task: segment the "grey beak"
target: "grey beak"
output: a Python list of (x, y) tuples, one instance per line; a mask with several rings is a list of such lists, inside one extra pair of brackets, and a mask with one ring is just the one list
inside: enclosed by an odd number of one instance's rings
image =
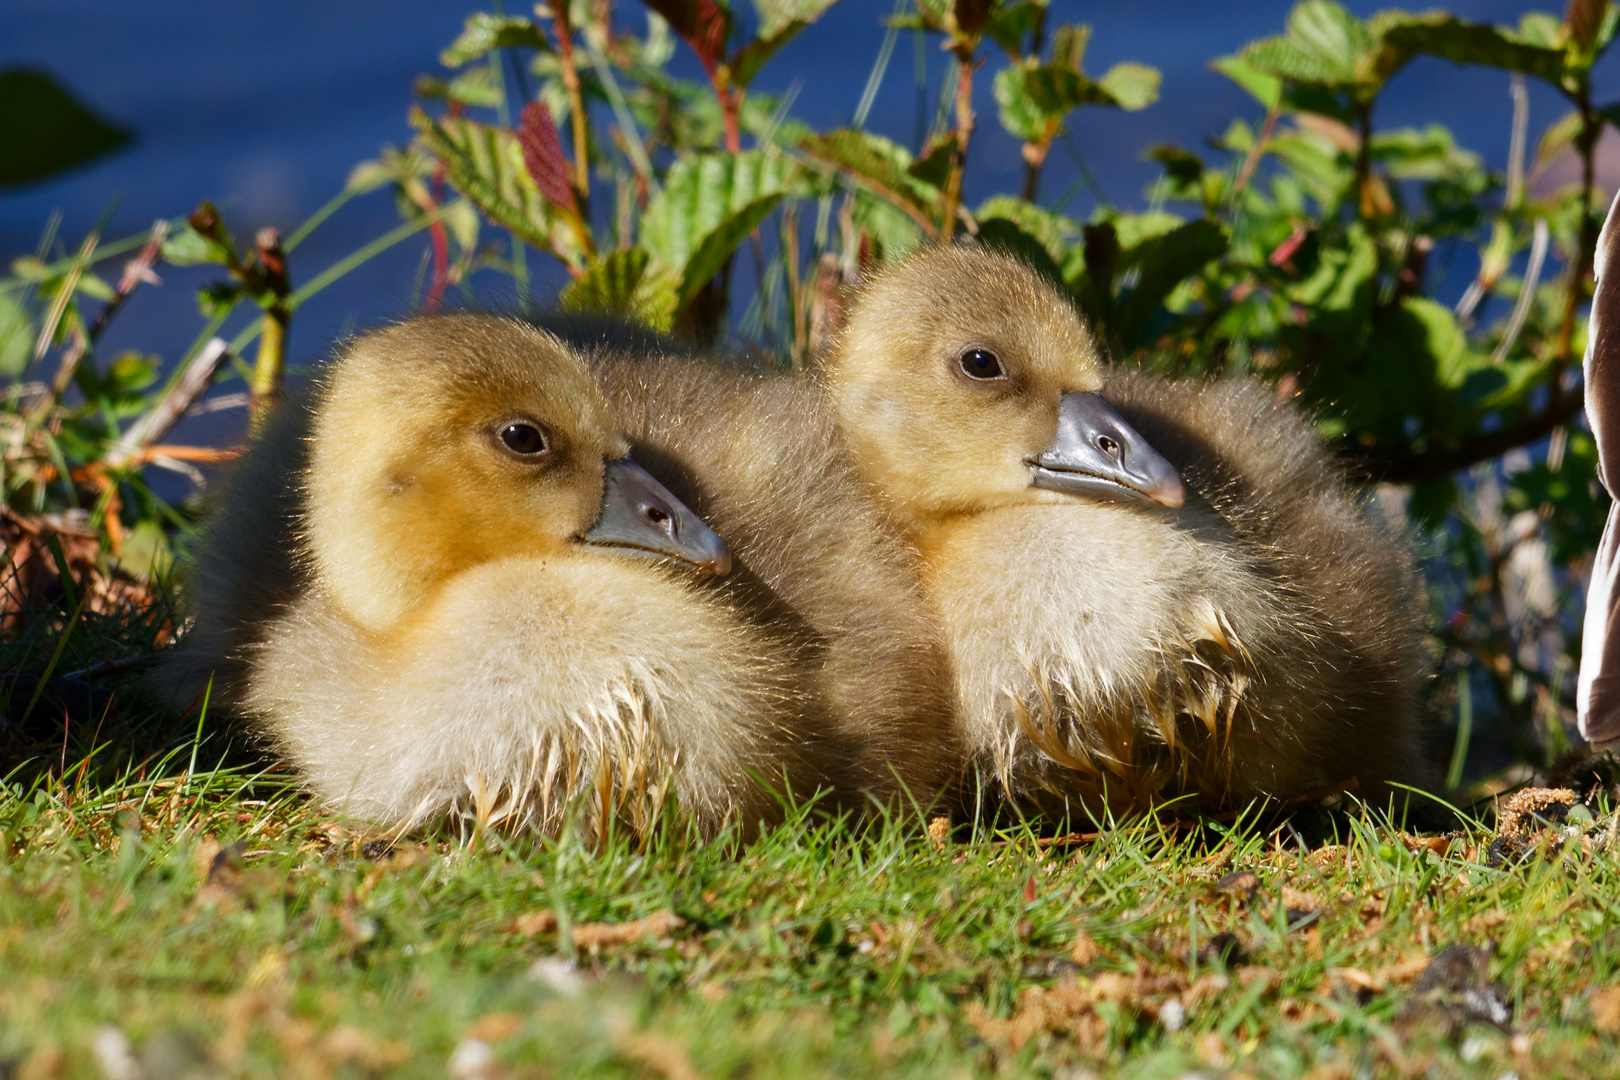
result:
[(1031, 462), (1034, 486), (1072, 494), (1119, 501), (1150, 502), (1173, 508), (1183, 505), (1186, 490), (1176, 470), (1097, 393), (1066, 392), (1061, 395), (1057, 436), (1052, 446)]
[(628, 458), (607, 462), (600, 516), (583, 537), (587, 544), (652, 557), (668, 557), (682, 561), (708, 574), (722, 577), (731, 571), (731, 553), (719, 536), (640, 465)]

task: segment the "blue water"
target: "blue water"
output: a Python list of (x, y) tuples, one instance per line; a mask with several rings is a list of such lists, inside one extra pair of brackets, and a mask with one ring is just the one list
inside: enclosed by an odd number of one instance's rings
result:
[[(411, 137), (404, 119), (416, 75), (439, 72), (438, 52), (456, 35), (470, 6), (436, 0), (284, 0), (276, 4), (205, 4), (172, 0), (0, 0), (0, 67), (19, 63), (44, 67), (100, 112), (138, 133), (136, 146), (60, 180), (0, 196), (0, 261), (33, 250), (52, 211), (63, 212), (62, 236), (73, 245), (112, 199), (121, 198), (108, 236), (131, 234), (161, 216), (184, 214), (205, 196), (219, 202), (238, 237), (266, 223), (288, 231), (340, 189), (352, 165)], [(1281, 31), (1289, 4), (1275, 0), (1222, 4), (1177, 0), (1155, 3), (1053, 1), (1050, 23), (1087, 22), (1096, 28), (1086, 66), (1095, 74), (1126, 58), (1154, 65), (1165, 74), (1160, 102), (1134, 116), (1095, 108), (1076, 114), (1073, 141), (1111, 202), (1141, 206), (1157, 168), (1140, 160), (1146, 146), (1165, 141), (1200, 150), (1235, 117), (1259, 118), (1255, 103), (1206, 65), (1254, 38)], [(888, 0), (846, 0), (792, 43), (766, 69), (759, 88), (778, 93), (801, 80), (795, 115), (821, 128), (848, 123), (884, 35), (879, 20), (893, 9)], [(1380, 127), (1440, 121), (1494, 165), (1506, 160), (1510, 114), (1507, 75), (1423, 59), (1397, 77), (1380, 104)], [(426, 242), (413, 238), (306, 304), (292, 325), (291, 358), (300, 364), (317, 361), (337, 334), (406, 313)], [(105, 337), (103, 353), (129, 348), (173, 359), (199, 329), (192, 291), (209, 273), (169, 269), (162, 288), (142, 288)], [(387, 193), (354, 201), (294, 254), (295, 284), (399, 222)], [(992, 70), (980, 72), (975, 100), (980, 121), (966, 186), (970, 202), (999, 191), (1016, 192), (1022, 169), (1017, 143), (1000, 131), (990, 90)], [(910, 144), (917, 122), (911, 39), (903, 35), (868, 126)], [(1078, 168), (1062, 147), (1054, 148), (1041, 190), (1048, 201), (1071, 186)], [(1476, 21), (1515, 22), (1528, 5), (1470, 0), (1451, 9)], [(1533, 84), (1532, 136), (1566, 111), (1555, 94)], [(1620, 96), (1620, 63), (1611, 56), (1598, 70), (1601, 103)], [(1080, 218), (1090, 212), (1094, 197), (1084, 190), (1066, 209)], [(927, 58), (936, 84), (945, 60), (931, 42)], [(620, 0), (621, 20), (640, 20), (638, 4)], [(538, 289), (555, 288), (559, 274), (544, 267)], [(1357, 2), (1347, 6), (1364, 16), (1380, 5)], [(678, 63), (698, 74), (683, 45)]]

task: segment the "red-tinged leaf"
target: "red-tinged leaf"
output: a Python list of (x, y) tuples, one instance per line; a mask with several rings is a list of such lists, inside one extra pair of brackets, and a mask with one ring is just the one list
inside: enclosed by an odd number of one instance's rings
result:
[(572, 167), (564, 153), (557, 128), (546, 105), (531, 101), (522, 111), (517, 135), (526, 169), (541, 193), (552, 204), (571, 212), (577, 212), (574, 194), (568, 179)]
[(1033, 903), (1037, 897), (1035, 876), (1032, 873), (1027, 879), (1024, 889), (1024, 900), (1026, 904)]
[(1301, 226), (1296, 226), (1291, 235), (1280, 244), (1268, 257), (1268, 262), (1273, 266), (1288, 269), (1292, 269), (1290, 261), (1306, 239), (1307, 234), (1305, 229)]
[(726, 12), (713, 0), (645, 0), (646, 4), (664, 18), (675, 32), (688, 42), (707, 68), (712, 68), (724, 58), (724, 50), (728, 27)]

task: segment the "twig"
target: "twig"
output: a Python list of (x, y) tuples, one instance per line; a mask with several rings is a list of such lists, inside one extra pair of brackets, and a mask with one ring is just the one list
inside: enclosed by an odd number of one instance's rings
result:
[(1529, 112), (1529, 99), (1523, 73), (1515, 72), (1511, 75), (1510, 92), (1513, 102), (1513, 115), (1504, 204), (1509, 210), (1519, 205), (1523, 193), (1525, 161)]
[(1582, 394), (1565, 394), (1552, 398), (1545, 409), (1516, 423), (1485, 433), (1456, 446), (1436, 448), (1418, 453), (1395, 457), (1382, 457), (1379, 451), (1387, 448), (1375, 448), (1370, 452), (1358, 445), (1346, 444), (1341, 448), (1347, 459), (1357, 462), (1362, 475), (1370, 481), (1404, 484), (1420, 483), (1443, 478), (1457, 471), (1500, 456), (1510, 450), (1549, 434), (1556, 427), (1571, 422), (1583, 407)]
[(1549, 240), (1549, 229), (1545, 218), (1536, 218), (1531, 250), (1524, 280), (1507, 328), (1491, 358), (1492, 366), (1500, 365), (1516, 342), (1529, 313), (1547, 252)]
[(956, 130), (956, 144), (952, 151), (946, 191), (941, 220), (941, 235), (947, 238), (953, 236), (955, 232), (966, 160), (975, 120), (972, 103), (973, 74), (977, 65), (973, 53), (973, 43), (964, 41), (955, 47), (958, 63), (958, 78), (955, 96)]
[(1258, 136), (1248, 152), (1236, 178), (1228, 201), (1231, 205), (1235, 205), (1252, 178), (1264, 153), (1265, 148), (1274, 131), (1279, 115), (1278, 110), (1274, 107), (1269, 109)]
[(131, 426), (105, 458), (107, 466), (114, 469), (123, 468), (152, 444), (163, 437), (205, 391), (215, 373), (230, 355), (226, 342), (216, 336), (202, 349), (158, 403)]
[(558, 45), (558, 58), (561, 77), (570, 108), (575, 170), (574, 188), (580, 217), (586, 221), (590, 220), (589, 206), (590, 188), (587, 129), (587, 114), (583, 101), (581, 85), (574, 53), (573, 29), (569, 20), (569, 5), (567, 0), (548, 0)]
[(277, 230), (267, 226), (256, 234), (257, 258), (263, 269), (263, 284), (276, 298), (265, 313), (251, 387), (252, 400), (250, 426), (255, 433), (261, 430), (269, 409), (281, 395), (281, 374), (285, 355), (286, 335), (291, 313), (287, 300), (291, 290), (285, 257)]

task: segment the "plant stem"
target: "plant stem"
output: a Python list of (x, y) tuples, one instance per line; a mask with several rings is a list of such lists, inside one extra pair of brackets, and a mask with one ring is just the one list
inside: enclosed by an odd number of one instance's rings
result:
[(271, 408), (281, 395), (281, 377), (284, 364), (286, 337), (291, 314), (288, 298), (291, 291), (284, 253), (277, 230), (268, 227), (257, 233), (256, 240), (258, 260), (263, 269), (263, 286), (275, 298), (266, 310), (250, 391), (250, 431), (255, 435), (260, 433)]
[(575, 178), (574, 185), (579, 214), (582, 220), (589, 221), (589, 205), (590, 189), (587, 128), (588, 119), (583, 100), (580, 80), (576, 63), (567, 0), (550, 0), (555, 35), (557, 39), (560, 73), (569, 104), (574, 151)]
[(958, 60), (958, 78), (955, 97), (956, 128), (941, 222), (941, 236), (947, 238), (954, 236), (961, 200), (961, 189), (969, 145), (974, 127), (972, 99), (973, 76), (976, 65), (972, 42), (961, 41), (953, 48)]

